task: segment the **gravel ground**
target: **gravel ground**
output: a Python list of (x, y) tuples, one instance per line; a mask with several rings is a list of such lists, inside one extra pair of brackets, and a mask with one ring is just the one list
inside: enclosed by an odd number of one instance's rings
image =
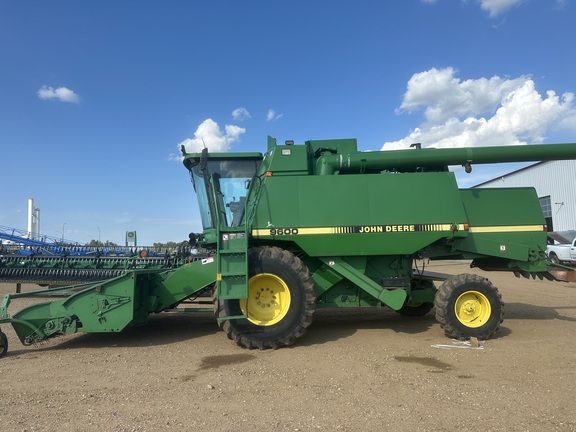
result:
[[(507, 273), (486, 273), (468, 268), (464, 263), (436, 265), (434, 270), (449, 273), (474, 272), (488, 277), (500, 290), (506, 304), (505, 321), (495, 336), (477, 349), (459, 346), (444, 336), (432, 313), (422, 318), (405, 318), (388, 309), (320, 310), (306, 336), (294, 346), (273, 351), (251, 351), (238, 347), (218, 330), (212, 316), (165, 313), (153, 316), (146, 326), (115, 334), (79, 334), (57, 338), (39, 347), (23, 347), (9, 325), (2, 326), (10, 341), (10, 353), (0, 360), (0, 426), (5, 431), (124, 431), (183, 430), (246, 431), (260, 430), (297, 431), (374, 431), (378, 430), (425, 431), (479, 430), (486, 431), (576, 431), (575, 395), (576, 347), (572, 343), (576, 328), (576, 284), (518, 279)], [(13, 314), (29, 300), (16, 300), (10, 310)], [(0, 293), (14, 292), (15, 285), (0, 285)], [(26, 284), (24, 290), (39, 288)]]

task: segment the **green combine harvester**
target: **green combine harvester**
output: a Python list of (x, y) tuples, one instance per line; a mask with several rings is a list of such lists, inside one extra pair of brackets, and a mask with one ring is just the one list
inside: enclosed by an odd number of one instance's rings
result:
[[(198, 201), (204, 233), (190, 236), (190, 244), (210, 251), (207, 256), (173, 269), (134, 269), (106, 281), (72, 287), (5, 295), (0, 306), (0, 323), (10, 323), (24, 345), (36, 344), (60, 334), (83, 332), (114, 332), (146, 323), (149, 314), (169, 310), (183, 303), (196, 303), (192, 310), (215, 313), (217, 322), (231, 340), (246, 348), (274, 349), (295, 343), (312, 323), (316, 308), (369, 307), (388, 307), (404, 315), (423, 316), (435, 306), (436, 317), (447, 336), (464, 340), (470, 338), (487, 339), (497, 330), (504, 316), (500, 292), (486, 279), (470, 273), (444, 277), (423, 271), (416, 265), (419, 260), (471, 260), (471, 266), (486, 270), (509, 271), (518, 276), (554, 279), (546, 253), (547, 228), (534, 188), (460, 189), (448, 165), (462, 165), (468, 172), (473, 164), (576, 159), (576, 144), (558, 144), (496, 147), (358, 152), (356, 139), (306, 141), (305, 145), (279, 144), (269, 136), (267, 153), (186, 153), (183, 147), (184, 166), (189, 170)], [(59, 294), (64, 298), (35, 304), (10, 315), (7, 310), (12, 299), (39, 296)], [(0, 331), (0, 356), (8, 350), (6, 335)], [(214, 307), (206, 307), (204, 299), (210, 295)]]

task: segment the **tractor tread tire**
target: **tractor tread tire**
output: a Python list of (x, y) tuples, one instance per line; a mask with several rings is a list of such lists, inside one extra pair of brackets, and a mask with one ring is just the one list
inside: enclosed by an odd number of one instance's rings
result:
[[(467, 340), (472, 337), (483, 340), (490, 338), (498, 329), (503, 320), (504, 310), (504, 304), (502, 301), (501, 295), (488, 279), (474, 274), (460, 274), (446, 280), (439, 289), (436, 295), (434, 304), (436, 309), (436, 319), (441, 325), (446, 336), (460, 340)], [(468, 327), (459, 321), (455, 312), (455, 304), (458, 297), (463, 293), (472, 290), (477, 291), (486, 296), (490, 303), (491, 309), (491, 313), (490, 317), (485, 325), (476, 328)]]
[[(272, 326), (260, 326), (250, 323), (247, 319), (227, 320), (219, 320), (218, 325), (226, 333), (227, 337), (240, 346), (250, 349), (276, 349), (293, 344), (306, 333), (307, 328), (311, 325), (316, 307), (316, 298), (314, 282), (309, 271), (300, 258), (287, 251), (277, 247), (261, 246), (249, 250), (250, 276), (266, 272), (271, 272), (270, 268), (278, 266), (290, 272), (297, 281), (296, 287), (289, 286), (292, 298), (291, 309), (294, 307), (299, 308), (291, 318), (287, 318)], [(238, 300), (218, 300), (214, 298), (214, 311), (217, 318), (241, 314)], [(285, 324), (286, 319), (291, 321)]]

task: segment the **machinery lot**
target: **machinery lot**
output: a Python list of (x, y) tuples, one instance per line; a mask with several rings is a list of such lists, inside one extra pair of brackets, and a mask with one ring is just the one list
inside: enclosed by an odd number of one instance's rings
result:
[[(500, 289), (505, 303), (505, 320), (499, 331), (479, 349), (454, 345), (443, 333), (432, 313), (423, 318), (405, 318), (388, 309), (319, 310), (306, 336), (293, 346), (273, 351), (251, 351), (238, 347), (217, 328), (213, 316), (167, 313), (151, 317), (149, 325), (117, 334), (80, 334), (58, 338), (38, 347), (22, 347), (10, 326), (1, 326), (11, 342), (8, 355), (0, 360), (0, 423), (5, 431), (121, 431), (188, 430), (245, 431), (260, 430), (299, 431), (322, 430), (362, 431), (381, 430), (412, 431), (448, 431), (464, 429), (491, 431), (576, 431), (576, 414), (574, 408), (576, 373), (576, 284), (520, 279), (508, 273), (488, 273), (467, 269), (467, 263), (446, 262), (429, 267), (436, 272), (455, 273), (470, 272), (485, 275)], [(31, 299), (18, 299), (9, 310), (13, 314)], [(0, 285), (0, 293), (14, 292), (15, 285)], [(33, 285), (24, 285), (23, 290), (39, 288)]]

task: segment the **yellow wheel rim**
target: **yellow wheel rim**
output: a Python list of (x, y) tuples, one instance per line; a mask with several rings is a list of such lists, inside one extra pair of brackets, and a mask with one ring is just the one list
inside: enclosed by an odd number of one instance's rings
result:
[(240, 299), (240, 306), (242, 311), (247, 317), (250, 322), (260, 326), (269, 326), (280, 322), (286, 315), (290, 307), (291, 298), (289, 288), (282, 279), (272, 274), (267, 273), (263, 273), (251, 277), (249, 281), (248, 295), (248, 299)]
[(472, 328), (477, 328), (487, 323), (491, 315), (491, 306), (489, 301), (485, 295), (477, 291), (467, 291), (459, 296), (455, 304), (455, 313), (458, 320), (467, 327)]

